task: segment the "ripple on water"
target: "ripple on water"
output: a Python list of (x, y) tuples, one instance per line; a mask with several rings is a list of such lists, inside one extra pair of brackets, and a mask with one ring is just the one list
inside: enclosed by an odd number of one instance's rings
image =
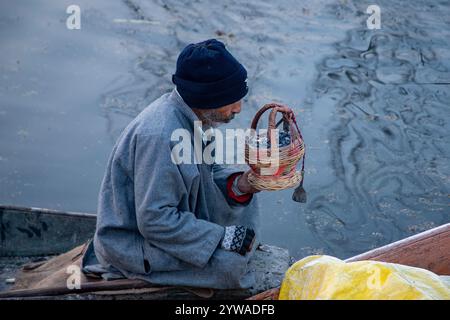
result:
[[(335, 192), (337, 201), (331, 203), (324, 197), (314, 194), (307, 208), (308, 214), (307, 222), (313, 233), (327, 245), (326, 251), (336, 254), (360, 252), (377, 244), (383, 244), (450, 220), (450, 169), (450, 85), (444, 84), (450, 78), (450, 44), (442, 40), (450, 35), (450, 21), (441, 20), (424, 28), (414, 19), (404, 20), (396, 15), (397, 5), (382, 1), (384, 22), (382, 30), (375, 32), (360, 29), (350, 31), (346, 39), (337, 45), (335, 55), (326, 58), (320, 66), (316, 86), (319, 97), (330, 95), (338, 88), (339, 95), (335, 105), (338, 116), (330, 126), (329, 131), (332, 165), (336, 179), (316, 192), (323, 194)], [(427, 6), (427, 2), (413, 1), (414, 6), (406, 9), (405, 19)], [(445, 13), (450, 14), (450, 7), (442, 4), (427, 14), (437, 17)]]

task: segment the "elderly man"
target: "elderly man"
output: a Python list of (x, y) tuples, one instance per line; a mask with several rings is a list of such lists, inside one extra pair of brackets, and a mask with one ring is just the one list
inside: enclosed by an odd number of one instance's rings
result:
[(93, 250), (105, 274), (146, 280), (156, 284), (206, 287), (223, 289), (251, 287), (254, 283), (254, 276), (248, 269), (248, 263), (257, 245), (256, 239), (258, 215), (254, 193), (258, 191), (251, 187), (247, 179), (248, 173), (214, 164), (175, 163), (170, 155), (175, 142), (170, 140), (174, 130), (182, 128), (192, 133), (192, 146), (196, 121), (202, 121), (204, 129), (228, 122), (241, 110), (241, 99), (248, 93), (246, 69), (227, 51), (224, 44), (214, 39), (195, 44), (190, 44), (180, 53), (172, 80), (176, 87), (172, 92), (165, 94), (152, 103), (135, 118), (125, 129), (114, 146), (101, 187), (99, 198), (97, 227), (93, 243)]

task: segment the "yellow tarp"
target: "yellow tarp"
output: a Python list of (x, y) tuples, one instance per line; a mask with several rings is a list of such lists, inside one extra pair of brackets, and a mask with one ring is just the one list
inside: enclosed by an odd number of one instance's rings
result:
[(281, 300), (335, 299), (380, 299), (384, 300), (389, 299), (405, 300), (416, 299), (450, 299), (450, 287), (443, 278), (427, 270), (396, 264), (373, 261), (345, 262), (333, 257), (325, 256), (309, 256), (293, 264), (286, 272), (281, 288), (279, 298)]

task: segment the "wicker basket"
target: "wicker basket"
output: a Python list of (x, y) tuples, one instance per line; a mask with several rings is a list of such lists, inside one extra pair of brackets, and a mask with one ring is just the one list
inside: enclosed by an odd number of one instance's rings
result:
[[(291, 188), (297, 185), (302, 181), (304, 172), (304, 163), (305, 145), (300, 131), (296, 122), (295, 116), (292, 110), (286, 106), (273, 103), (264, 105), (256, 114), (251, 125), (252, 132), (246, 141), (245, 148), (245, 158), (252, 171), (249, 175), (249, 183), (258, 190), (279, 190)], [(280, 147), (276, 144), (269, 144), (276, 136), (276, 127), (283, 122), (283, 130), (290, 133), (290, 144)], [(272, 108), (269, 117), (268, 129), (266, 133), (258, 134), (256, 132), (257, 124), (263, 113)], [(249, 142), (253, 140), (259, 141), (266, 138), (270, 147), (260, 147)], [(302, 171), (296, 171), (296, 164), (303, 158)], [(276, 117), (278, 112), (282, 113), (282, 120), (276, 125)]]

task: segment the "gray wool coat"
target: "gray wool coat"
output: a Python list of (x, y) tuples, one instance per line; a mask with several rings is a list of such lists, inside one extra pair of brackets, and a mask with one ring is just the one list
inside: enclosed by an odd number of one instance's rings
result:
[[(194, 124), (198, 119), (175, 90), (165, 94), (148, 106), (126, 127), (115, 144), (109, 159), (99, 195), (97, 225), (93, 246), (97, 263), (104, 272), (147, 281), (155, 284), (203, 287), (223, 289), (251, 287), (255, 283), (254, 275), (248, 269), (248, 262), (255, 250), (244, 256), (220, 248), (220, 242), (224, 234), (224, 226), (240, 224), (253, 228), (258, 240), (259, 230), (258, 225), (259, 215), (256, 202), (256, 194), (248, 204), (238, 204), (226, 195), (226, 182), (228, 177), (239, 170), (214, 164), (175, 164), (171, 158), (171, 149), (179, 141), (171, 141), (171, 134), (175, 129), (184, 128), (193, 134)], [(148, 261), (151, 270), (144, 268), (144, 260)]]

